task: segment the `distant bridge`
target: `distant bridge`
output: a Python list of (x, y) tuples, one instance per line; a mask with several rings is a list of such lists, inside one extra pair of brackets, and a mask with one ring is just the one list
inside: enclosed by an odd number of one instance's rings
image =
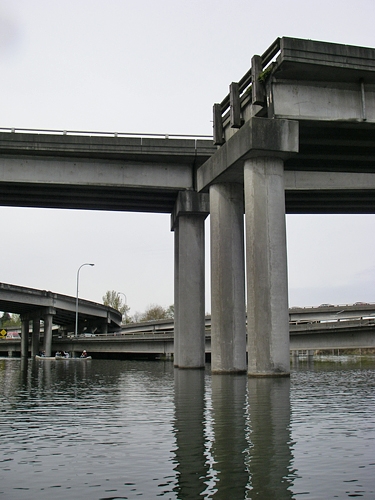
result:
[[(368, 348), (375, 348), (375, 304), (299, 308), (289, 309), (290, 325), (290, 351)], [(95, 356), (95, 352), (101, 356), (116, 354), (121, 354), (153, 356), (169, 356), (174, 355), (174, 320), (159, 320), (123, 326), (120, 331), (88, 337), (81, 335), (77, 338), (60, 338), (54, 337), (52, 347), (54, 351), (64, 350), (76, 355), (85, 349)], [(20, 351), (20, 340), (8, 340), (0, 341), (0, 353)], [(205, 322), (205, 354), (211, 354), (211, 317), (207, 316)]]
[[(28, 333), (22, 336), (25, 338), (25, 353), (28, 349), (27, 342), (30, 321), (32, 321), (32, 343), (31, 352), (34, 356), (40, 349), (39, 341), (40, 333), (40, 321), (44, 321), (44, 342), (43, 347), (49, 356), (52, 348), (52, 328), (53, 324), (64, 328), (68, 331), (74, 331), (76, 311), (76, 297), (67, 296), (49, 291), (30, 288), (0, 282), (0, 311), (20, 314), (24, 331)], [(78, 325), (79, 331), (85, 327), (105, 333), (120, 329), (122, 318), (121, 313), (111, 307), (85, 300), (78, 299)]]

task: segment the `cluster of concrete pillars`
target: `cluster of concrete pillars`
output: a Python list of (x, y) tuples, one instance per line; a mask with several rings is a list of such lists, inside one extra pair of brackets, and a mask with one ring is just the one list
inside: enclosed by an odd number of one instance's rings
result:
[(51, 356), (52, 342), (52, 335), (53, 317), (55, 313), (55, 310), (51, 308), (47, 308), (43, 311), (39, 311), (35, 314), (21, 316), (22, 325), (21, 328), (21, 357), (27, 357), (29, 349), (29, 339), (30, 321), (32, 321), (31, 350), (31, 357), (35, 357), (39, 353), (40, 345), (40, 320), (43, 319), (44, 323), (44, 339), (43, 348), (46, 356)]
[[(284, 183), (283, 159), (271, 156), (261, 156), (244, 160), (243, 183), (219, 182), (212, 184), (209, 189), (209, 210), (211, 218), (211, 364), (213, 373), (223, 373), (248, 372), (248, 376), (287, 376), (290, 372), (287, 269)], [(207, 195), (188, 191), (180, 194), (178, 208), (172, 216), (172, 228), (175, 232), (175, 365), (180, 368), (204, 368), (204, 219), (207, 214)], [(246, 246), (244, 235), (246, 226)]]

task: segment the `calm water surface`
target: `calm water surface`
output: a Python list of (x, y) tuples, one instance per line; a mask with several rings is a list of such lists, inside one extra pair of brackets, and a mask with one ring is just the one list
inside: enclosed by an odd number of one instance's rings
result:
[(373, 500), (375, 496), (375, 360), (348, 358), (295, 365), (290, 379), (249, 379), (245, 376), (211, 376), (209, 371), (178, 371), (170, 362), (112, 361), (29, 361), (22, 366), (20, 359), (0, 359), (0, 500), (67, 499), (217, 499), (230, 500), (253, 499), (343, 499), (356, 497)]

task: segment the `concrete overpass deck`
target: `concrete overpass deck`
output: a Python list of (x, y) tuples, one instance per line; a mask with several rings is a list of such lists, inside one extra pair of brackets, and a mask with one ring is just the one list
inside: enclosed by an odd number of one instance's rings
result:
[(173, 136), (151, 137), (131, 137), (124, 135), (87, 132), (28, 131), (13, 129), (0, 129), (0, 204), (4, 206), (19, 206), (53, 208), (172, 213), (179, 191), (195, 189), (195, 170), (218, 149), (209, 138), (202, 136), (183, 138)]
[[(238, 81), (231, 84), (229, 93), (222, 102), (214, 105), (214, 141), (221, 146), (220, 150), (198, 169), (197, 184), (199, 191), (207, 191), (212, 182), (233, 182), (243, 184), (243, 163), (246, 159), (272, 153), (284, 159), (286, 213), (375, 213), (375, 49), (285, 37), (277, 39), (261, 56), (253, 56), (251, 69)], [(274, 120), (284, 120), (296, 125), (294, 129), (288, 128), (288, 142), (278, 136), (278, 131), (272, 127)], [(270, 128), (266, 129), (265, 117), (271, 119)], [(295, 145), (289, 140), (295, 134)]]
[[(74, 355), (80, 354), (84, 348), (94, 356), (101, 357), (124, 355), (145, 356), (153, 356), (174, 355), (175, 351), (173, 320), (162, 321), (145, 324), (129, 325), (119, 332), (99, 335), (92, 337), (63, 338), (53, 337), (52, 352), (64, 350)], [(375, 348), (375, 317), (353, 319), (312, 321), (292, 323), (289, 327), (290, 351), (346, 349), (356, 349)], [(0, 340), (0, 356), (5, 354), (12, 355), (20, 350), (20, 340), (14, 339)], [(211, 339), (210, 318), (207, 318), (205, 336), (205, 354), (211, 354)]]
[[(74, 331), (76, 303), (76, 298), (44, 290), (34, 289), (6, 283), (0, 283), (0, 311), (5, 311), (11, 313), (20, 314), (22, 318), (30, 320), (37, 318), (42, 319), (47, 310), (53, 317), (53, 324), (65, 327), (69, 327)], [(111, 331), (117, 330), (121, 327), (122, 316), (120, 312), (110, 307), (82, 299), (79, 299), (79, 323), (80, 327), (85, 324), (101, 328), (105, 324), (106, 330)]]

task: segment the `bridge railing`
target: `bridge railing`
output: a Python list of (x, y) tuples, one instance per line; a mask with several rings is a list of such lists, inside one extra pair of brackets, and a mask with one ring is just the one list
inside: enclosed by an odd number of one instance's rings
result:
[(214, 144), (221, 145), (225, 142), (224, 133), (224, 129), (227, 124), (232, 128), (240, 128), (243, 123), (241, 112), (242, 107), (251, 100), (252, 104), (264, 105), (265, 101), (265, 93), (263, 83), (265, 76), (272, 67), (271, 64), (280, 51), (280, 38), (277, 38), (273, 44), (260, 56), (253, 56), (251, 67), (238, 82), (232, 82), (230, 86), (230, 93), (219, 103), (215, 103), (213, 107), (213, 114)]
[(4, 127), (0, 127), (0, 132), (15, 133), (28, 133), (50, 135), (62, 135), (89, 136), (118, 137), (141, 138), (185, 139), (203, 139), (212, 140), (212, 135), (171, 134), (151, 133), (123, 132), (101, 131), (83, 131), (71, 130), (49, 129), (20, 128)]

